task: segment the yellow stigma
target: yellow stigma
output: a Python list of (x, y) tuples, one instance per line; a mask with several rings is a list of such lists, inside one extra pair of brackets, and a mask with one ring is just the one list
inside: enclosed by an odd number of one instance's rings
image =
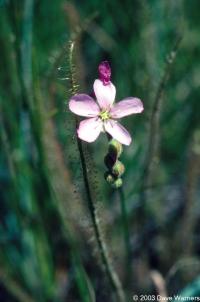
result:
[(110, 117), (109, 112), (105, 110), (104, 110), (100, 112), (99, 117), (104, 121), (109, 119)]

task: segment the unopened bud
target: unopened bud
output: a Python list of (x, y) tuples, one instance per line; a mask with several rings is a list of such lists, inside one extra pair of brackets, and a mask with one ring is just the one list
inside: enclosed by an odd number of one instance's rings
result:
[(123, 163), (121, 161), (117, 160), (112, 169), (113, 174), (118, 177), (123, 175), (124, 171), (125, 173), (125, 168)]
[(111, 73), (111, 69), (108, 61), (105, 61), (101, 62), (98, 68), (99, 72), (99, 79), (104, 83), (102, 84), (106, 85), (110, 84)]
[(111, 139), (109, 143), (108, 151), (110, 155), (114, 156), (113, 157), (115, 156), (116, 158), (120, 157), (121, 154), (123, 150), (122, 144), (117, 141), (118, 140), (112, 139)]
[(108, 153), (105, 157), (104, 160), (105, 165), (106, 165), (109, 170), (112, 170), (113, 165), (114, 165), (117, 159), (117, 158)]
[(110, 184), (113, 184), (115, 182), (115, 178), (111, 173), (107, 171), (108, 172), (105, 172), (104, 176), (106, 181)]
[(122, 186), (123, 182), (121, 178), (117, 178), (119, 179), (116, 179), (114, 183), (112, 183), (112, 187), (116, 189), (120, 188)]

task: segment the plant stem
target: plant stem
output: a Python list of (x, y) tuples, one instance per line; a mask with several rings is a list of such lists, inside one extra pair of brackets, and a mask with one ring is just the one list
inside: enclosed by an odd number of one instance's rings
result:
[(176, 56), (182, 38), (183, 37), (179, 36), (176, 41), (174, 46), (167, 57), (165, 68), (164, 72), (159, 84), (156, 94), (150, 118), (149, 128), (150, 127), (149, 133), (149, 137), (147, 153), (141, 182), (142, 184), (141, 203), (141, 207), (145, 213), (146, 195), (145, 188), (151, 185), (152, 178), (155, 165), (157, 161), (159, 148), (160, 132), (160, 120), (162, 103), (164, 91), (172, 70), (173, 64), (175, 60)]
[(130, 280), (131, 274), (131, 264), (132, 260), (131, 253), (131, 249), (130, 232), (129, 227), (128, 216), (125, 199), (124, 192), (123, 188), (121, 186), (118, 191), (119, 193), (121, 209), (122, 221), (124, 237), (124, 241), (126, 250), (126, 257), (127, 275), (127, 282), (131, 281)]
[[(121, 211), (121, 218), (123, 229), (124, 243), (126, 255), (126, 264), (127, 268), (126, 281), (129, 282), (131, 278), (131, 247), (130, 234), (129, 227), (128, 216), (125, 199), (123, 187), (122, 186), (117, 190), (118, 192), (120, 201)], [(108, 141), (109, 142), (112, 138), (108, 133), (106, 133)], [(119, 158), (118, 156), (117, 159)]]
[[(124, 244), (125, 248), (126, 256), (126, 265), (127, 269), (126, 278), (126, 283), (129, 283), (131, 279), (131, 261), (132, 263), (131, 254), (131, 247), (130, 234), (129, 227), (128, 216), (125, 199), (123, 187), (122, 186), (117, 190), (118, 192), (120, 201), (121, 211), (121, 218), (123, 229)], [(107, 133), (106, 133), (108, 141), (109, 141), (113, 138)], [(118, 156), (117, 159), (119, 158)]]
[[(86, 193), (88, 204), (93, 226), (96, 239), (103, 264), (104, 264), (107, 276), (114, 291), (119, 302), (125, 302), (125, 297), (124, 292), (120, 281), (117, 274), (113, 268), (108, 254), (107, 247), (102, 234), (101, 228), (99, 224), (99, 219), (96, 207), (92, 197), (88, 176), (87, 168), (82, 143), (79, 139), (77, 135), (76, 136), (77, 144), (80, 157), (81, 164)], [(69, 59), (70, 79), (71, 93), (73, 95), (77, 93), (77, 87), (75, 76), (75, 69), (73, 65), (73, 60), (74, 42), (72, 41), (69, 46)], [(78, 125), (78, 119), (75, 117), (76, 129)]]
[(105, 267), (107, 275), (112, 287), (113, 288), (115, 292), (119, 302), (125, 301), (124, 295), (120, 280), (119, 279), (110, 262), (110, 261), (107, 250), (106, 244), (102, 236), (99, 223), (99, 219), (98, 217), (96, 208), (94, 203), (92, 199), (89, 183), (86, 164), (81, 141), (77, 138), (78, 150), (79, 150), (82, 168), (83, 174), (83, 178), (85, 185), (86, 192), (88, 201), (88, 204), (91, 216), (94, 229), (95, 235), (98, 245), (103, 263)]

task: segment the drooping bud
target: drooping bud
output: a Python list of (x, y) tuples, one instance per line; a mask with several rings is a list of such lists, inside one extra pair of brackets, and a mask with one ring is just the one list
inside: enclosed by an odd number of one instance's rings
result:
[(105, 157), (104, 160), (105, 165), (106, 165), (109, 170), (112, 170), (112, 168), (115, 163), (117, 159), (117, 157), (112, 155), (108, 153)]
[(106, 181), (110, 184), (113, 184), (115, 182), (116, 178), (108, 171), (106, 172), (105, 172), (104, 176)]
[(103, 83), (104, 85), (108, 85), (110, 83), (111, 73), (111, 69), (108, 61), (105, 61), (101, 62), (98, 68), (99, 74), (99, 78)]
[(122, 179), (121, 178), (117, 178), (114, 183), (111, 184), (113, 188), (117, 189), (121, 187), (123, 183)]
[(104, 159), (105, 165), (107, 166), (108, 170), (104, 175), (105, 178), (108, 183), (115, 189), (116, 189), (120, 188), (123, 184), (122, 178), (121, 177), (125, 171), (125, 167), (121, 161), (119, 159), (120, 156), (123, 151), (123, 149), (122, 144), (113, 138), (109, 140), (108, 148), (108, 152)]
[(125, 171), (125, 168), (122, 162), (118, 160), (117, 160), (112, 169), (112, 173), (116, 176), (118, 177), (122, 176)]
[(123, 150), (122, 144), (117, 141), (118, 140), (112, 139), (111, 139), (109, 143), (108, 149), (108, 153), (114, 158), (114, 157), (119, 158)]

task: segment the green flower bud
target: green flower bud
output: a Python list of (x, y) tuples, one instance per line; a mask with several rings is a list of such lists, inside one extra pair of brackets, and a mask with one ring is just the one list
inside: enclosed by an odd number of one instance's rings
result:
[(106, 181), (110, 184), (113, 184), (115, 181), (115, 177), (108, 171), (106, 172), (105, 172), (104, 176)]
[(111, 156), (112, 154), (112, 156), (117, 158), (120, 157), (121, 154), (123, 150), (122, 144), (117, 141), (118, 140), (112, 139), (109, 142), (109, 144), (108, 151)]
[(121, 187), (123, 183), (122, 179), (121, 178), (117, 178), (119, 179), (116, 179), (114, 183), (111, 184), (113, 188), (117, 189)]
[(123, 174), (125, 171), (125, 167), (121, 161), (117, 160), (112, 169), (112, 173), (116, 176), (118, 177), (122, 175), (123, 175)]

